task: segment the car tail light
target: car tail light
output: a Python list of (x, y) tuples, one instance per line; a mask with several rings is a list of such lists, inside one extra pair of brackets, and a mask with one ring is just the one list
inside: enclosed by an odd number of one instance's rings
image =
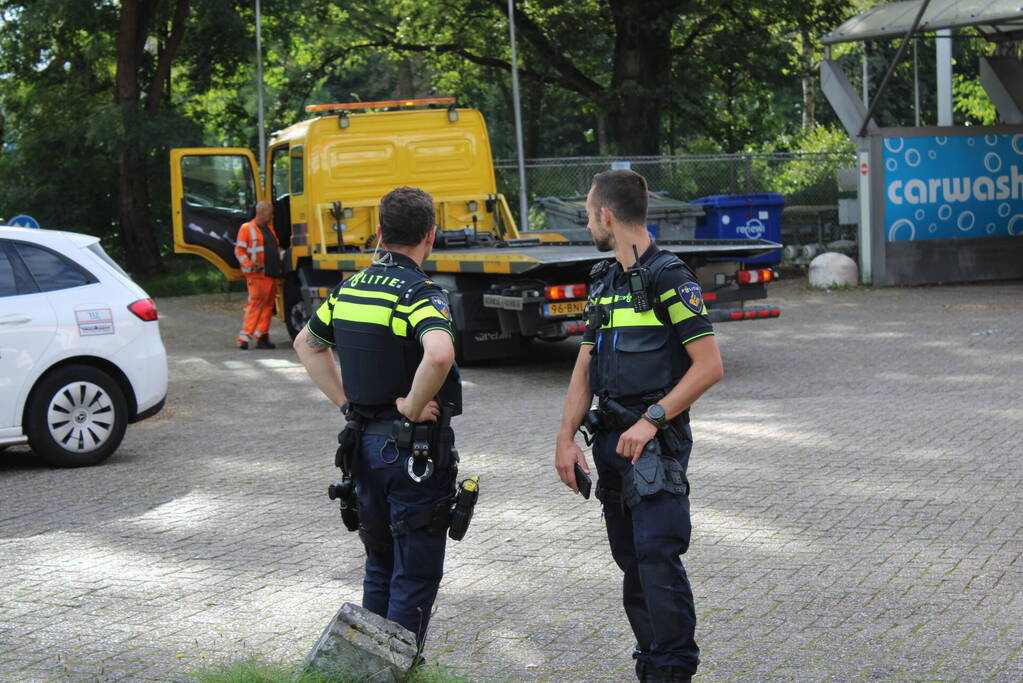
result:
[(739, 270), (736, 274), (736, 281), (740, 284), (750, 284), (770, 282), (776, 278), (774, 271), (771, 269), (757, 269), (753, 270)]
[(136, 300), (126, 308), (143, 321), (154, 321), (158, 319), (157, 310), (155, 304), (151, 298)]
[(587, 286), (584, 284), (571, 284), (567, 285), (548, 286), (545, 290), (545, 297), (549, 300), (574, 299), (583, 298), (587, 296)]

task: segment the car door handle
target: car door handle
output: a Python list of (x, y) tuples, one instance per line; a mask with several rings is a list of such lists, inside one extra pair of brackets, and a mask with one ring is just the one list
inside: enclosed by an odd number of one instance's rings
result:
[(27, 323), (31, 321), (31, 317), (26, 317), (16, 314), (0, 318), (0, 325), (17, 325)]

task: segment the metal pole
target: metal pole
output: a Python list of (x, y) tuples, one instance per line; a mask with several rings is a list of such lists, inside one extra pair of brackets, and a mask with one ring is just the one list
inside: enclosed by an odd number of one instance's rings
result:
[(919, 74), (919, 65), (917, 45), (917, 41), (914, 39), (913, 48), (914, 72), (914, 100), (915, 126), (920, 128), (921, 124)]
[(937, 79), (937, 117), (939, 126), (953, 126), (952, 70), (952, 36), (951, 29), (942, 29), (935, 32), (936, 44)]
[(921, 20), (931, 0), (923, 0), (921, 5), (910, 28), (899, 47), (893, 60), (890, 64), (875, 93), (874, 98), (869, 107), (861, 127), (858, 137), (864, 137), (874, 112), (882, 96), (895, 69), (901, 60), (909, 43), (914, 37)]
[(514, 0), (508, 0), (508, 13), (511, 48), (511, 69), (513, 93), (513, 102), (518, 164), (520, 204), (520, 212), (519, 227), (523, 230), (528, 230), (528, 198), (526, 192), (525, 170), (524, 163), (524, 153), (518, 75), (518, 70), (514, 21)]
[(862, 96), (864, 107), (869, 107), (869, 80), (868, 57), (867, 48), (868, 50), (868, 44), (865, 40), (862, 44), (863, 48), (862, 63)]
[(256, 36), (257, 80), (258, 133), (259, 145), (259, 165), (260, 177), (266, 166), (266, 154), (263, 88), (263, 73), (261, 43), (261, 13), (260, 0), (255, 0)]

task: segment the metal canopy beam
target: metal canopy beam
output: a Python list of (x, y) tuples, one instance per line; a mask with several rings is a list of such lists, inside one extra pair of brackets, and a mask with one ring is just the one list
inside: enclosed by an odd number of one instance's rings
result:
[[(987, 39), (994, 41), (1019, 39), (1023, 34), (1023, 6), (1019, 0), (933, 0), (919, 22), (918, 33), (927, 33), (947, 28), (977, 27)], [(822, 37), (821, 42), (826, 45), (844, 42), (900, 37), (907, 34), (924, 0), (908, 0), (874, 8), (850, 19)]]

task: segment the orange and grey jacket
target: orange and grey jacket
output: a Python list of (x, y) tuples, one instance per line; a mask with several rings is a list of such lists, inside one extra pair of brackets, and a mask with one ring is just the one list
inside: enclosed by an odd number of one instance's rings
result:
[(272, 226), (259, 227), (254, 220), (243, 224), (238, 231), (235, 247), (235, 256), (243, 273), (248, 274), (262, 273), (270, 277), (278, 277), (283, 276), (278, 241)]

